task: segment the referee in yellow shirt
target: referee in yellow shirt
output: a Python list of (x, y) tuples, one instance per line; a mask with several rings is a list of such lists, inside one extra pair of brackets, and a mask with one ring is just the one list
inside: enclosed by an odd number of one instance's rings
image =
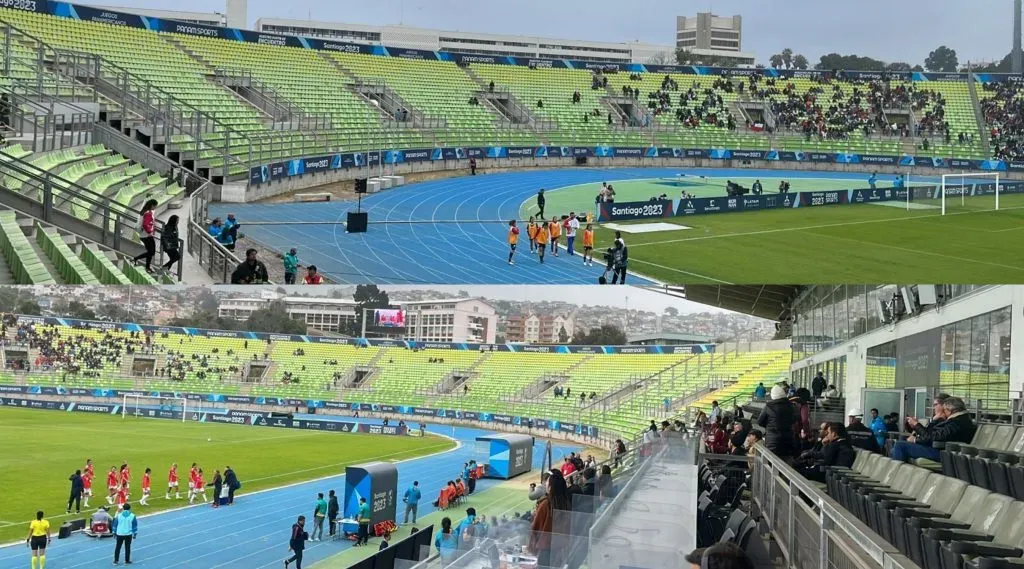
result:
[(48, 520), (44, 519), (44, 511), (37, 511), (35, 520), (30, 523), (30, 530), (26, 541), (32, 551), (31, 564), (31, 569), (36, 569), (38, 559), (38, 569), (45, 569), (46, 558), (45, 553), (46, 548), (51, 538), (50, 524)]

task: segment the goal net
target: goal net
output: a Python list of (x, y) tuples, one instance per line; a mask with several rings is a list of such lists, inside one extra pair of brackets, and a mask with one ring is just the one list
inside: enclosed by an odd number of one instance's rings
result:
[(136, 394), (123, 394), (122, 418), (126, 419), (131, 417), (142, 418), (165, 418), (180, 419), (184, 423), (190, 409), (186, 397), (165, 397)]
[(943, 174), (937, 197), (940, 202), (942, 214), (962, 212), (983, 211), (995, 211), (999, 209), (1000, 197), (1001, 190), (999, 173), (995, 172), (977, 173)]

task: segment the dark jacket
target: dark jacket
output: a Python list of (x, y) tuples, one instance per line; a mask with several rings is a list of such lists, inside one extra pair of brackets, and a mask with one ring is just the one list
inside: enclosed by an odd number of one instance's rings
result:
[(308, 538), (308, 533), (302, 529), (304, 528), (297, 523), (292, 525), (292, 530), (289, 545), (292, 550), (297, 551), (303, 550), (305, 542)]
[(161, 232), (161, 246), (164, 251), (175, 251), (179, 249), (179, 237), (178, 228), (174, 226), (165, 225)]
[(83, 493), (83, 482), (82, 478), (79, 474), (75, 473), (69, 477), (71, 484), (71, 495), (79, 495)]
[(852, 446), (876, 453), (881, 452), (881, 448), (873, 432), (870, 428), (861, 421), (847, 426), (847, 431), (849, 434), (849, 441)]
[(833, 466), (852, 467), (856, 457), (856, 452), (848, 439), (839, 439), (823, 446), (823, 466), (828, 467)]
[(768, 449), (780, 457), (789, 457), (795, 453), (795, 442), (793, 438), (793, 426), (797, 421), (795, 408), (787, 398), (780, 398), (767, 402), (759, 417), (757, 422), (765, 431), (765, 444)]
[(336, 518), (340, 510), (338, 501), (337, 496), (330, 496), (328, 503), (328, 517), (332, 519)]
[(822, 377), (817, 376), (812, 379), (811, 385), (812, 391), (815, 397), (818, 398), (827, 386), (826, 380)]
[(228, 486), (230, 489), (237, 490), (240, 486), (237, 477), (232, 469), (227, 469), (224, 473), (224, 484)]
[(231, 284), (254, 284), (265, 283), (269, 281), (267, 270), (265, 266), (262, 262), (257, 260), (253, 266), (248, 261), (244, 261), (237, 266), (231, 276)]
[(971, 443), (976, 428), (969, 414), (964, 411), (953, 415), (932, 428), (924, 429), (924, 432), (916, 435), (916, 443), (930, 445), (934, 442), (950, 442)]

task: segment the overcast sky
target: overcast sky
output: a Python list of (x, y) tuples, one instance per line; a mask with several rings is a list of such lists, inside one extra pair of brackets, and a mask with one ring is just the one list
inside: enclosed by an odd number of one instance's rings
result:
[[(540, 36), (556, 38), (619, 41), (643, 41), (666, 45), (674, 45), (675, 18), (710, 10), (721, 16), (741, 15), (743, 19), (743, 48), (756, 54), (760, 63), (786, 46), (806, 56), (813, 64), (825, 52), (855, 53), (889, 61), (921, 63), (931, 50), (944, 43), (956, 50), (961, 62), (999, 60), (1011, 50), (1013, 0), (770, 0), (646, 0), (638, 3), (604, 0), (553, 2), (546, 0), (520, 0), (516, 2), (449, 0), (288, 0), (248, 0), (249, 26), (259, 17), (278, 17), (381, 25), (401, 23), (429, 28)], [(216, 0), (76, 0), (86, 4), (116, 5), (205, 12), (224, 11), (224, 2)]]

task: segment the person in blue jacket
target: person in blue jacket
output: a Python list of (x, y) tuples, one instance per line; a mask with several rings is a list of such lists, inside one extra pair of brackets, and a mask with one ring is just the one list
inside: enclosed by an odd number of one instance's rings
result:
[(877, 173), (872, 173), (868, 180), (869, 187), (873, 190), (876, 189), (877, 177)]
[(434, 544), (443, 562), (447, 564), (454, 560), (457, 552), (458, 542), (457, 538), (452, 531), (452, 523), (450, 518), (444, 517), (441, 521), (441, 528), (435, 536)]
[(136, 516), (132, 513), (130, 504), (125, 504), (122, 511), (113, 519), (112, 530), (115, 537), (115, 546), (113, 564), (116, 565), (119, 563), (120, 553), (123, 545), (125, 553), (125, 564), (131, 564), (131, 548), (132, 542), (137, 536), (138, 525)]
[(885, 441), (887, 434), (887, 428), (884, 421), (879, 414), (878, 409), (877, 408), (870, 409), (871, 421), (869, 427), (874, 434), (879, 445), (883, 450), (885, 447)]
[(415, 524), (417, 515), (418, 503), (421, 498), (421, 492), (419, 488), (418, 481), (414, 481), (411, 487), (407, 489), (404, 495), (403, 500), (405, 507), (404, 519), (403, 524), (409, 524), (409, 514), (412, 513), (412, 523)]
[(472, 507), (466, 508), (466, 518), (460, 522), (455, 531), (457, 544), (461, 548), (472, 548), (472, 543), (471, 538), (475, 530), (473, 527), (476, 522), (476, 510)]

